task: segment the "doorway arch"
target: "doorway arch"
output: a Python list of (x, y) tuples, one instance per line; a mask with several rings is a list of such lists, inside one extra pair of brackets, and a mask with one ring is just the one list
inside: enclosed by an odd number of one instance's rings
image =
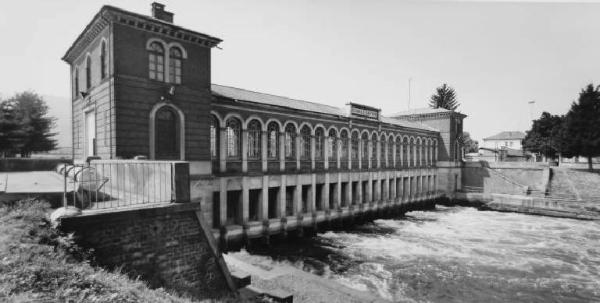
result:
[(185, 122), (183, 112), (173, 104), (167, 103), (158, 103), (153, 108), (150, 114), (150, 159), (163, 160), (184, 160), (185, 156)]

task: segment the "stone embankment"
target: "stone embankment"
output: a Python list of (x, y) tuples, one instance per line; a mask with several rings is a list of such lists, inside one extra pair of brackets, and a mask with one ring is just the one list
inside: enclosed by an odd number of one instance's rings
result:
[(545, 190), (524, 191), (523, 193), (494, 193), (494, 189), (488, 188), (479, 192), (471, 192), (457, 193), (452, 202), (456, 204), (469, 203), (491, 210), (516, 212), (548, 216), (590, 220), (600, 220), (600, 173), (560, 168), (551, 168), (549, 174), (542, 174), (542, 180), (530, 180), (529, 183), (545, 184)]

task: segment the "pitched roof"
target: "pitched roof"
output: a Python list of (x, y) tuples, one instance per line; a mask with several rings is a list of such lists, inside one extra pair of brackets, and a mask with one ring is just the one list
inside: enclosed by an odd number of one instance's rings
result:
[[(345, 110), (340, 108), (318, 103), (269, 94), (252, 91), (244, 89), (227, 86), (212, 84), (211, 88), (214, 95), (231, 99), (270, 105), (300, 110), (346, 117), (348, 116)], [(419, 129), (431, 131), (438, 131), (437, 129), (417, 122), (402, 120), (388, 117), (380, 116), (381, 122), (395, 125), (403, 127)]]
[(519, 131), (504, 131), (497, 134), (483, 139), (484, 140), (514, 140), (523, 139), (525, 138), (525, 134), (523, 132)]
[(339, 108), (323, 104), (289, 98), (287, 97), (279, 96), (232, 87), (213, 84), (211, 86), (213, 94), (232, 99), (265, 104), (302, 110), (335, 115), (345, 115), (344, 111)]
[(405, 116), (414, 115), (427, 114), (440, 113), (451, 112), (453, 111), (442, 108), (417, 108), (413, 109), (410, 109), (390, 115), (394, 117), (397, 116)]

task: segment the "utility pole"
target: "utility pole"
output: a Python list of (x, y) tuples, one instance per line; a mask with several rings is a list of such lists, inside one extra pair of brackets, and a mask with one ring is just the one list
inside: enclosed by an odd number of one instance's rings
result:
[(408, 109), (410, 109), (411, 97), (411, 83), (412, 79), (413, 78), (409, 77), (408, 82)]

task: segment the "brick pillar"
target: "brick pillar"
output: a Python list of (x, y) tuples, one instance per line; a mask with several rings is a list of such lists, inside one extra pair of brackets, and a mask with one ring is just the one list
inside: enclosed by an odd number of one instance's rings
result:
[(281, 172), (285, 171), (285, 160), (286, 162), (285, 155), (285, 133), (283, 132), (281, 133), (279, 133), (279, 154), (280, 166), (280, 170)]
[(220, 168), (220, 172), (225, 172), (226, 170), (227, 150), (227, 135), (226, 128), (221, 128), (220, 131), (219, 146), (220, 144), (219, 152), (220, 158), (219, 156)]
[(249, 193), (248, 182), (248, 178), (249, 177), (246, 176), (242, 177), (242, 184), (241, 211), (241, 220), (242, 224), (246, 224), (249, 220)]
[(310, 141), (311, 147), (310, 155), (311, 163), (311, 170), (314, 170), (315, 168), (315, 140), (316, 142), (314, 135), (311, 135)]
[(298, 170), (300, 170), (301, 166), (300, 165), (300, 154), (301, 156), (300, 147), (300, 134), (298, 129), (296, 134), (295, 141), (295, 150), (296, 168)]
[(296, 176), (296, 183), (294, 191), (293, 202), (294, 215), (300, 213), (300, 209), (302, 208), (302, 202), (303, 204), (302, 197), (302, 186), (300, 183), (300, 176), (298, 173)]
[(262, 191), (260, 204), (259, 213), (259, 219), (262, 220), (268, 219), (268, 212), (269, 190), (269, 176), (267, 175), (263, 175), (262, 182)]
[(286, 201), (287, 190), (286, 181), (286, 175), (281, 175), (281, 184), (279, 192), (279, 205), (278, 210), (279, 218), (281, 218), (285, 217)]
[(227, 187), (226, 189), (227, 183), (227, 179), (225, 178), (220, 178), (219, 180), (220, 186), (219, 191), (220, 189), (219, 199), (220, 197), (219, 205), (220, 209), (219, 212), (220, 220), (219, 224), (220, 226), (224, 226), (226, 225), (227, 217)]
[(326, 133), (324, 137), (323, 148), (324, 148), (323, 152), (324, 166), (324, 170), (328, 170), (329, 168), (329, 145), (330, 145), (328, 133)]
[(261, 134), (261, 148), (262, 170), (263, 172), (267, 172), (268, 168), (268, 139), (268, 134), (266, 131), (262, 131)]
[(329, 209), (330, 181), (330, 175), (329, 173), (325, 173), (324, 177), (323, 194), (323, 199), (322, 201), (323, 209)]
[(311, 177), (311, 185), (310, 190), (308, 195), (309, 199), (309, 204), (308, 202), (309, 207), (308, 211), (311, 212), (317, 211), (316, 210), (316, 174), (312, 174)]
[(243, 129), (242, 130), (242, 143), (241, 152), (242, 168), (242, 172), (247, 172), (248, 168), (247, 153), (248, 155), (248, 132), (245, 128)]

